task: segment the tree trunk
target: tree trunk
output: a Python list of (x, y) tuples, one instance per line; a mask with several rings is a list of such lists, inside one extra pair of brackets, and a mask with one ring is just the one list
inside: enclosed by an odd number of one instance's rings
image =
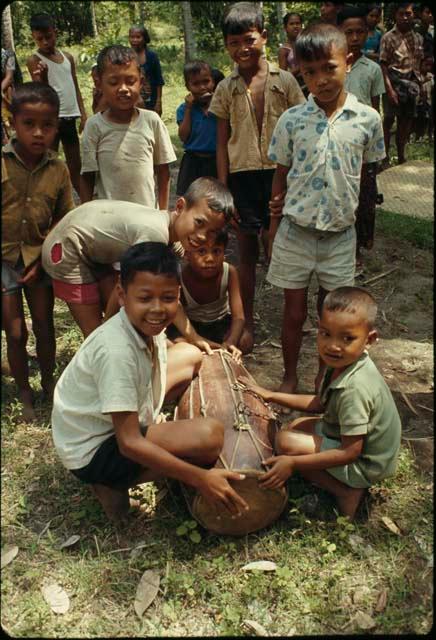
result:
[(128, 6), (128, 12), (130, 25), (129, 26), (136, 23), (136, 17), (135, 4), (134, 2), (130, 2)]
[(15, 50), (14, 44), (13, 25), (12, 26), (11, 8), (8, 4), (2, 12), (2, 47), (8, 49)]
[(188, 62), (196, 58), (197, 54), (197, 50), (194, 32), (193, 27), (192, 15), (191, 11), (190, 2), (182, 1), (181, 4), (182, 5), (183, 17), (184, 40), (185, 44), (185, 62)]
[(90, 5), (91, 17), (92, 29), (92, 33), (93, 37), (97, 37), (98, 35), (98, 31), (96, 19), (95, 10), (95, 5), (94, 1), (91, 1)]
[(278, 24), (281, 30), (281, 34), (282, 42), (286, 42), (286, 33), (283, 26), (283, 19), (285, 15), (287, 12), (286, 2), (277, 2), (276, 5), (277, 18)]
[(146, 6), (146, 2), (143, 1), (138, 3), (139, 5), (139, 12), (140, 24), (145, 25), (143, 24), (147, 21), (148, 15), (148, 11)]

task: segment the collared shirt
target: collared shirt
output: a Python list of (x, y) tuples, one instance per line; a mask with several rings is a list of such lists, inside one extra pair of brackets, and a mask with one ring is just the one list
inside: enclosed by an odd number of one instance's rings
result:
[(368, 354), (364, 352), (358, 360), (347, 368), (334, 381), (330, 382), (333, 369), (327, 368), (321, 391), (321, 401), (326, 408), (322, 420), (322, 432), (326, 437), (340, 441), (342, 436), (351, 436), (364, 435), (363, 450), (355, 462), (364, 479), (370, 484), (394, 473), (400, 445), (401, 433), (401, 421), (392, 395), (385, 381)]
[(272, 161), (290, 167), (287, 177), (287, 191), (283, 212), (295, 223), (304, 227), (329, 231), (341, 231), (354, 224), (359, 195), (362, 162), (375, 162), (385, 157), (384, 139), (381, 118), (376, 110), (360, 103), (354, 95), (348, 93), (343, 107), (329, 120), (310, 94), (307, 103), (287, 110), (280, 118), (274, 131), (269, 150), (269, 156)]
[(28, 169), (16, 152), (13, 144), (15, 137), (2, 148), (2, 259), (15, 265), (21, 253), (25, 267), (39, 258), (43, 242), (53, 224), (74, 208), (69, 172), (65, 163), (57, 159), (54, 152), (48, 151), (33, 170)]
[(381, 68), (377, 63), (362, 54), (353, 64), (349, 72), (347, 73), (344, 86), (347, 91), (355, 95), (361, 103), (372, 106), (371, 98), (385, 94), (385, 85), (383, 75)]
[(108, 438), (115, 433), (110, 413), (118, 412), (137, 412), (140, 425), (148, 425), (156, 421), (163, 403), (165, 393), (167, 358), (165, 331), (152, 338), (152, 349), (134, 328), (123, 308), (120, 312), (95, 330), (83, 343), (63, 372), (55, 388), (52, 415), (52, 433), (54, 444), (64, 466), (69, 469), (80, 469), (90, 462), (98, 447)]
[(231, 130), (230, 137), (228, 142), (229, 172), (234, 173), (240, 171), (270, 169), (275, 168), (275, 162), (268, 159), (268, 148), (274, 128), (281, 114), (288, 108), (305, 102), (304, 96), (296, 80), (292, 74), (268, 63), (268, 72), (264, 91), (265, 99), (263, 120), (260, 135), (257, 123), (253, 102), (248, 88), (236, 66), (230, 76), (219, 82), (208, 109), (218, 117), (229, 121)]
[[(208, 153), (216, 153), (216, 142), (217, 120), (216, 116), (212, 113), (208, 112), (205, 113), (200, 105), (193, 103), (191, 111), (191, 131), (189, 137), (183, 144), (183, 148), (188, 151)], [(176, 121), (179, 126), (183, 120), (186, 109), (186, 103), (182, 103), (177, 109), (176, 114)]]
[(420, 70), (421, 61), (423, 57), (423, 39), (421, 35), (412, 30), (402, 34), (395, 25), (394, 28), (383, 35), (381, 40), (379, 61), (387, 64), (388, 68), (405, 74), (413, 71), (418, 74)]

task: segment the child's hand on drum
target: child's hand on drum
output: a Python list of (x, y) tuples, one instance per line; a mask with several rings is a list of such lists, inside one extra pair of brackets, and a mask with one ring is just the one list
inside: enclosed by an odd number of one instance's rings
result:
[(221, 346), (222, 348), (223, 349), (229, 352), (232, 358), (236, 363), (241, 364), (242, 362), (242, 351), (232, 344), (228, 344), (227, 342), (223, 342)]
[(234, 516), (239, 516), (245, 511), (249, 509), (248, 505), (245, 501), (231, 486), (228, 481), (231, 480), (243, 480), (245, 476), (235, 472), (223, 469), (212, 468), (206, 472), (204, 478), (205, 482), (197, 488), (206, 500), (215, 503), (220, 503)]
[(222, 345), (218, 343), (199, 336), (199, 337), (190, 343), (193, 344), (199, 348), (202, 351), (206, 352), (206, 354), (210, 355), (213, 353), (213, 349), (220, 349)]
[(268, 390), (254, 383), (249, 377), (245, 376), (239, 376), (237, 381), (247, 387), (247, 389), (253, 392), (261, 398), (268, 401), (270, 397), (271, 391)]
[(276, 489), (282, 487), (288, 478), (292, 475), (294, 464), (292, 456), (282, 455), (280, 456), (275, 456), (268, 458), (263, 462), (268, 465), (273, 464), (272, 468), (260, 477), (259, 483), (263, 488)]

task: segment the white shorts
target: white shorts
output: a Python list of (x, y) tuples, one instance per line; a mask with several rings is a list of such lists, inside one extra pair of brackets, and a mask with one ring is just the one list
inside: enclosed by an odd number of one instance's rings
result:
[(316, 273), (320, 287), (328, 291), (343, 286), (350, 286), (354, 285), (356, 243), (356, 237), (354, 224), (341, 232), (322, 231), (303, 227), (292, 222), (288, 216), (283, 216), (273, 243), (272, 255), (267, 277), (268, 282), (278, 287), (286, 289), (299, 289), (308, 288), (312, 274)]

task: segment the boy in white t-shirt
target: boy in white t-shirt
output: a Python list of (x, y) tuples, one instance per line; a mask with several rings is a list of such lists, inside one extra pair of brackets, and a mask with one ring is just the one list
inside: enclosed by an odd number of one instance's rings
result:
[(136, 108), (136, 104), (140, 94), (140, 70), (136, 53), (130, 48), (119, 45), (102, 48), (97, 58), (96, 87), (101, 90), (107, 109), (90, 117), (85, 127), (82, 140), (82, 160), (81, 203), (91, 200), (95, 185), (98, 198), (128, 201), (151, 207), (156, 207), (154, 172), (156, 170), (158, 208), (165, 211), (168, 207), (170, 179), (169, 166), (176, 158), (169, 134), (163, 122), (155, 112)]
[(223, 424), (213, 418), (199, 418), (158, 424), (158, 417), (164, 400), (179, 397), (201, 365), (201, 352), (195, 346), (181, 343), (167, 347), (165, 329), (175, 318), (179, 306), (180, 281), (178, 260), (172, 249), (163, 243), (146, 241), (129, 248), (121, 260), (121, 283), (117, 285), (121, 311), (93, 332), (84, 342), (64, 371), (55, 389), (52, 417), (52, 430), (55, 447), (64, 466), (83, 482), (90, 484), (108, 517), (116, 521), (128, 512), (129, 504), (128, 488), (166, 476), (175, 478), (196, 488), (206, 499), (226, 506), (232, 514), (237, 515), (249, 507), (230, 485), (229, 480), (242, 480), (241, 474), (222, 469), (208, 468), (219, 456), (223, 443)]

